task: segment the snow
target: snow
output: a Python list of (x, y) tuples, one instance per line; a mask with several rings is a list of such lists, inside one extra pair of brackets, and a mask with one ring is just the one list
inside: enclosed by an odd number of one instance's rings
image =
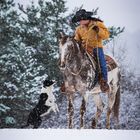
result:
[(14, 84), (13, 84), (10, 82), (5, 82), (5, 86), (6, 84), (7, 88), (12, 89), (16, 91), (18, 91), (18, 87)]
[(12, 109), (10, 107), (3, 105), (5, 104), (0, 104), (0, 112), (7, 112), (5, 111)]
[(132, 131), (128, 130), (130, 131), (122, 130), (124, 131), (117, 130), (119, 131), (111, 130), (78, 130), (58, 129), (38, 129), (34, 130), (30, 129), (26, 130), (22, 129), (23, 130), (17, 129), (4, 129), (0, 130), (0, 135), (2, 140), (10, 140), (8, 139), (17, 140), (40, 140), (38, 139), (45, 140), (52, 140), (56, 139), (63, 140), (67, 139), (68, 140), (92, 140), (90, 139), (99, 140), (139, 140), (140, 135), (140, 131)]

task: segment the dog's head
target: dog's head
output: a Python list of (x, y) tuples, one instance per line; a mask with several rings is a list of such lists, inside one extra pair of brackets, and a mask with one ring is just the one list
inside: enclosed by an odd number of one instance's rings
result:
[(54, 80), (48, 80), (46, 79), (43, 83), (43, 87), (45, 88), (53, 85), (55, 82)]
[(40, 97), (40, 101), (46, 101), (48, 99), (48, 95), (45, 93), (41, 93)]

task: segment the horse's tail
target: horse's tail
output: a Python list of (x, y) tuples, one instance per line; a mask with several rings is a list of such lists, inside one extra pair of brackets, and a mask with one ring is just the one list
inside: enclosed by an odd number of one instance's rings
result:
[(119, 87), (116, 94), (116, 97), (113, 109), (114, 115), (114, 117), (116, 117), (118, 121), (119, 116), (119, 112), (120, 102), (120, 87)]
[(119, 115), (120, 101), (120, 91), (121, 93), (120, 88), (120, 78), (121, 76), (119, 71), (118, 76), (118, 87), (116, 95), (115, 102), (113, 108), (114, 117), (116, 118), (119, 123)]

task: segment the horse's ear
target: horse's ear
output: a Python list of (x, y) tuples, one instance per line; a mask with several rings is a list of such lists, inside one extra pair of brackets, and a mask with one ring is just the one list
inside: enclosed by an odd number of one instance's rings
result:
[(60, 39), (64, 37), (65, 36), (66, 36), (64, 32), (62, 31), (60, 32), (59, 33), (58, 38)]
[(69, 37), (72, 38), (74, 38), (75, 35), (72, 31), (70, 34), (69, 32)]

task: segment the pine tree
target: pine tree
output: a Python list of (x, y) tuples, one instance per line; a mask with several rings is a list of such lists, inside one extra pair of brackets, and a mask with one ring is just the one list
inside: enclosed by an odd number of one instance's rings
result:
[(22, 41), (26, 46), (30, 46), (34, 48), (36, 51), (33, 57), (37, 60), (38, 65), (36, 66), (42, 66), (44, 70), (40, 70), (39, 74), (42, 75), (46, 74), (55, 79), (58, 79), (59, 75), (58, 68), (55, 66), (57, 66), (58, 52), (58, 38), (59, 30), (62, 30), (62, 28), (65, 24), (64, 19), (62, 15), (66, 10), (65, 6), (65, 2), (62, 0), (58, 1), (58, 0), (47, 1), (39, 0), (38, 5), (39, 6), (34, 6), (34, 3), (33, 3), (25, 9), (24, 9), (22, 5), (19, 5), (19, 9), (24, 13), (26, 18), (22, 21), (21, 25), (22, 31), (21, 33)]
[[(22, 96), (16, 93), (20, 93), (20, 84), (18, 80), (16, 79), (18, 78), (20, 73), (18, 63), (18, 58), (19, 60), (18, 53), (19, 51), (17, 45), (17, 40), (16, 40), (18, 32), (18, 24), (19, 16), (15, 10), (14, 9), (15, 4), (14, 4), (13, 0), (2, 0), (0, 3), (0, 14), (1, 12), (0, 21), (0, 61), (0, 68), (1, 66), (0, 73), (0, 80), (1, 78), (0, 85), (1, 94), (0, 99), (0, 108), (1, 122), (5, 125), (9, 125), (11, 124), (9, 123), (14, 123), (16, 122), (14, 116), (15, 118), (14, 113), (15, 113), (13, 110), (13, 114), (10, 114), (10, 113), (15, 106), (16, 102), (13, 101), (19, 96)], [(10, 124), (7, 124), (7, 120), (6, 122), (7, 117), (10, 118), (11, 122), (8, 123)], [(0, 126), (3, 127), (3, 125)]]

